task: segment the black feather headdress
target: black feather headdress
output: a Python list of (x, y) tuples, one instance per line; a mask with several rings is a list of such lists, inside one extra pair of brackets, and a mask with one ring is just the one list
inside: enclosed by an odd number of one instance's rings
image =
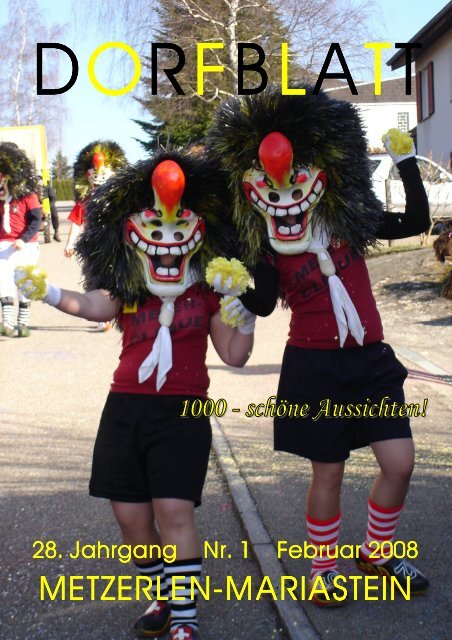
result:
[(75, 248), (81, 263), (85, 287), (89, 290), (102, 288), (125, 304), (143, 303), (150, 294), (146, 287), (142, 265), (136, 248), (126, 241), (126, 225), (130, 216), (154, 205), (154, 195), (151, 186), (151, 177), (157, 165), (166, 160), (173, 160), (179, 165), (185, 176), (185, 188), (182, 199), (183, 205), (193, 211), (204, 220), (206, 231), (200, 250), (195, 253), (189, 265), (201, 278), (209, 260), (216, 256), (235, 257), (237, 253), (232, 224), (232, 218), (224, 176), (217, 164), (189, 151), (164, 150), (158, 153), (150, 159), (122, 169), (103, 185), (97, 188), (88, 202), (85, 226)]
[(8, 189), (13, 199), (18, 199), (37, 191), (38, 190), (37, 177), (32, 164), (23, 150), (18, 147), (15, 143), (9, 142), (2, 142), (0, 145), (0, 173), (9, 176)]
[(84, 200), (88, 195), (92, 188), (87, 176), (87, 172), (92, 168), (94, 154), (100, 152), (104, 155), (106, 165), (114, 172), (123, 167), (127, 164), (126, 158), (123, 149), (115, 142), (108, 140), (96, 140), (85, 146), (78, 154), (74, 163), (73, 172), (75, 200)]
[(276, 131), (287, 137), (292, 144), (295, 164), (303, 166), (316, 166), (326, 173), (328, 182), (324, 195), (313, 211), (313, 224), (321, 221), (335, 239), (345, 241), (352, 247), (361, 252), (376, 242), (375, 232), (382, 212), (382, 206), (372, 189), (366, 141), (359, 116), (354, 106), (347, 102), (334, 99), (325, 93), (312, 94), (312, 87), (306, 87), (306, 95), (281, 95), (281, 86), (273, 85), (261, 93), (243, 98), (232, 98), (223, 103), (218, 110), (207, 140), (208, 151), (220, 162), (228, 174), (234, 202), (234, 217), (240, 239), (247, 248), (247, 259), (251, 265), (256, 261), (267, 240), (266, 227), (261, 215), (255, 211), (246, 198), (242, 186), (243, 173), (257, 163), (259, 144), (267, 134)]

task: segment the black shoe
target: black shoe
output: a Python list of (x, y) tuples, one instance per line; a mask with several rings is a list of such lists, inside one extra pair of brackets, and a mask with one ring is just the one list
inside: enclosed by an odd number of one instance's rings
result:
[(181, 625), (174, 627), (171, 631), (170, 640), (201, 640), (201, 638), (198, 629), (195, 629), (189, 625)]
[[(320, 607), (337, 607), (344, 606), (347, 601), (347, 597), (344, 598), (344, 590), (337, 587), (334, 583), (334, 578), (339, 575), (339, 572), (335, 570), (326, 570), (313, 577), (309, 582), (309, 586), (310, 594), (317, 580), (316, 593), (313, 594), (311, 599), (313, 603)], [(327, 594), (321, 592), (318, 583), (320, 577), (327, 593)]]
[(367, 574), (389, 577), (393, 576), (397, 579), (403, 589), (407, 589), (407, 578), (410, 578), (410, 593), (413, 594), (421, 593), (427, 590), (429, 586), (429, 581), (414, 565), (404, 558), (400, 559), (392, 558), (380, 565), (372, 564), (360, 554), (355, 560), (358, 567), (361, 571)]
[(59, 231), (55, 231), (53, 238), (55, 241), (60, 242), (61, 242), (61, 238), (58, 232)]
[(141, 637), (156, 638), (166, 634), (170, 626), (171, 620), (171, 609), (168, 603), (163, 601), (154, 600), (150, 606), (143, 615), (138, 618), (134, 625), (134, 629), (137, 636)]

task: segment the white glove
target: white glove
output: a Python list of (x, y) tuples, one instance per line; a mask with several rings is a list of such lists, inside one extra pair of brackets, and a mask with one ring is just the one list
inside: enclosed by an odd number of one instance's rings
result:
[(225, 303), (223, 307), (224, 312), (227, 316), (229, 321), (235, 325), (240, 333), (247, 335), (254, 333), (256, 316), (245, 308), (242, 302), (238, 298), (231, 296), (225, 296)]
[[(406, 159), (412, 157), (416, 156), (416, 151), (413, 140), (411, 140), (411, 149), (403, 154), (399, 155), (395, 152), (391, 145), (391, 131), (395, 130), (390, 130), (384, 135), (382, 139), (385, 147), (388, 153), (395, 163), (397, 164)], [(410, 135), (406, 133), (396, 132), (396, 137), (400, 139), (402, 136), (407, 139)], [(394, 145), (394, 138), (393, 143)]]
[(224, 281), (226, 282), (222, 282), (222, 275), (219, 273), (215, 275), (213, 282), (213, 287), (216, 292), (226, 295), (235, 296), (239, 295), (243, 292), (243, 288), (238, 285), (232, 287), (232, 275)]
[(42, 301), (52, 306), (57, 306), (61, 301), (62, 294), (61, 292), (61, 288), (56, 285), (51, 284), (47, 282), (47, 291), (45, 296)]
[(18, 288), (25, 297), (31, 300), (40, 300), (55, 307), (61, 300), (61, 291), (60, 287), (48, 283), (43, 272), (36, 268), (30, 267), (18, 268), (15, 271), (14, 277), (15, 283)]

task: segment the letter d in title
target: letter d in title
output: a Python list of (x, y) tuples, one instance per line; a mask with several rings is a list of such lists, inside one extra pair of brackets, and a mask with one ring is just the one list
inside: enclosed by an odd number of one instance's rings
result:
[[(37, 95), (53, 95), (62, 94), (69, 90), (75, 83), (77, 79), (79, 70), (78, 61), (73, 51), (68, 47), (59, 43), (37, 43)], [(69, 81), (63, 86), (59, 88), (43, 88), (42, 84), (43, 80), (43, 64), (42, 55), (43, 49), (57, 49), (62, 51), (68, 55), (71, 61), (72, 67), (72, 72)]]

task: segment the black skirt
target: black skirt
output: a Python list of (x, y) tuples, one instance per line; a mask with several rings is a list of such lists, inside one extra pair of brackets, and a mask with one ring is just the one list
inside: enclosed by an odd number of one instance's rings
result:
[[(382, 341), (359, 347), (346, 349), (324, 350), (304, 349), (287, 345), (283, 360), (276, 404), (282, 417), (275, 417), (274, 428), (275, 449), (292, 453), (319, 462), (338, 462), (348, 459), (351, 450), (383, 440), (412, 437), (408, 417), (402, 415), (404, 401), (403, 384), (408, 371), (397, 359), (391, 347)], [(302, 418), (296, 408), (304, 404), (307, 414)], [(292, 404), (292, 410), (284, 412), (282, 404), (288, 409)]]

